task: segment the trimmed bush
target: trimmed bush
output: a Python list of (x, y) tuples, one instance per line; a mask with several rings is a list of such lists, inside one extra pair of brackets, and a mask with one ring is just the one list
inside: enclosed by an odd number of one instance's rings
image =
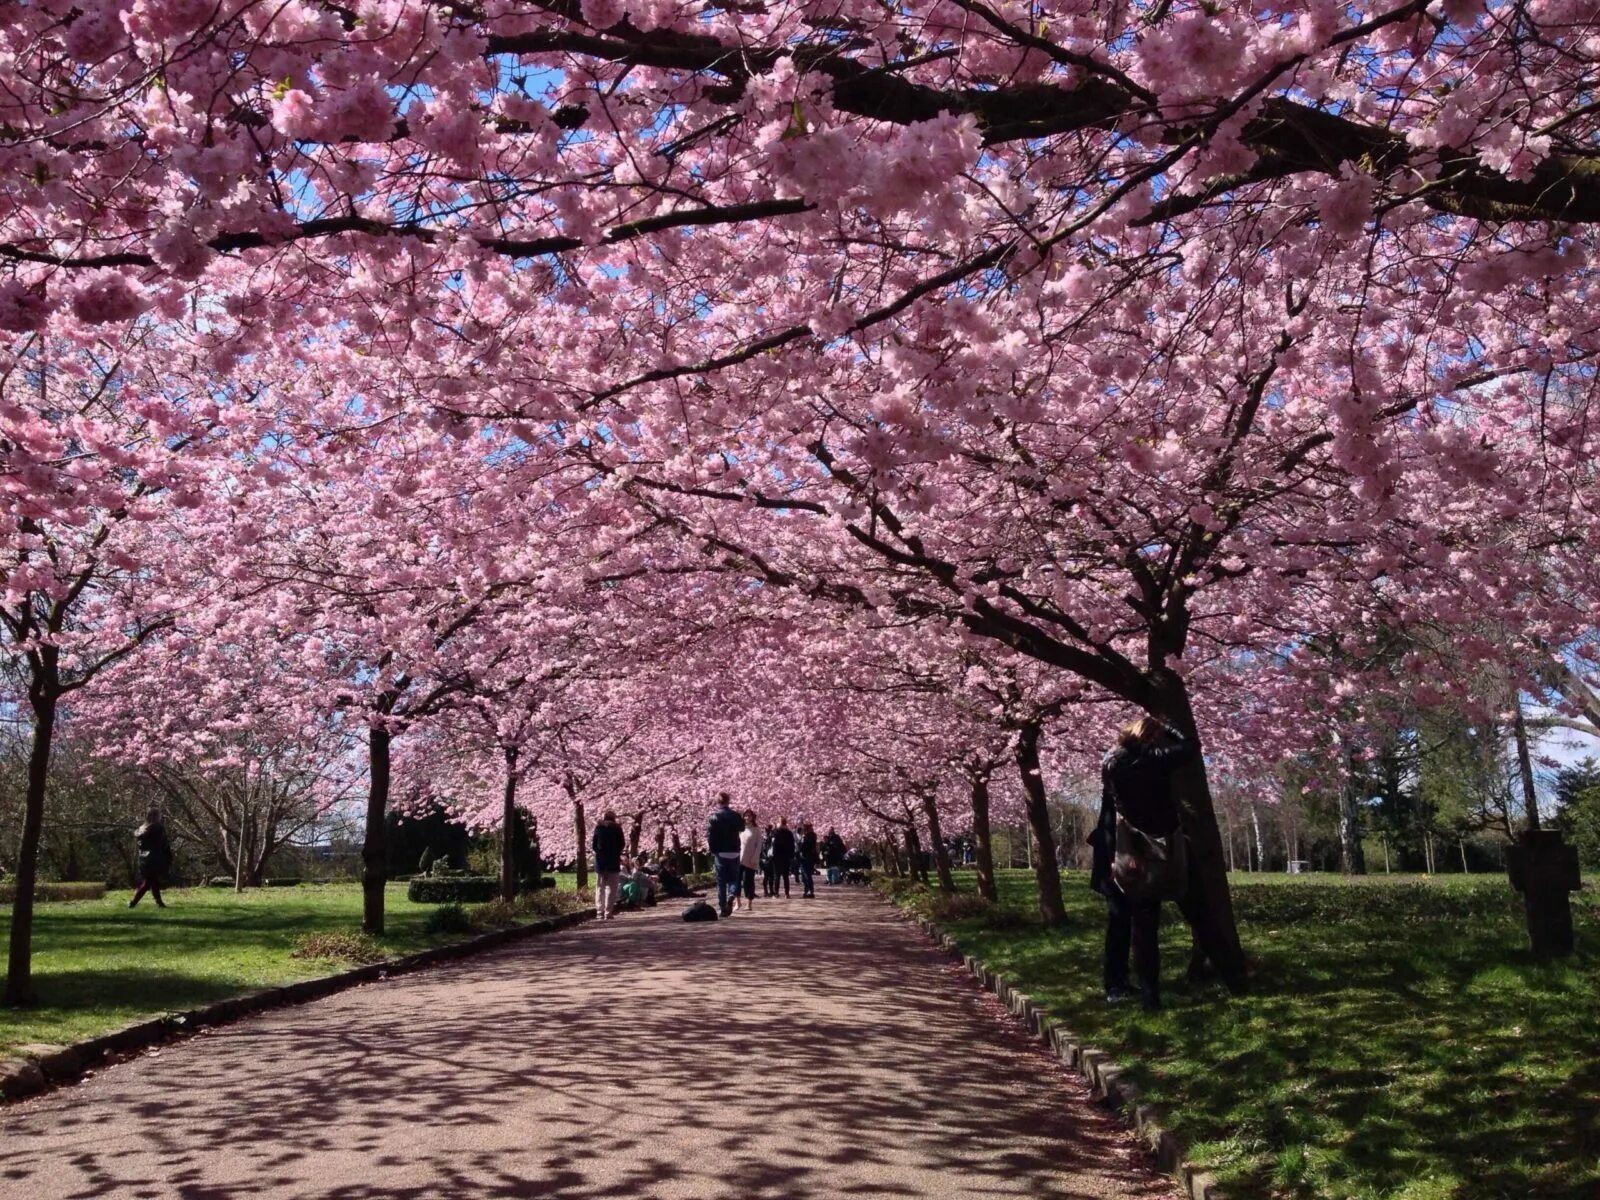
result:
[(289, 878), (268, 878), (265, 882), (265, 886), (271, 888), (300, 886), (303, 880), (294, 876)]
[(297, 939), (290, 957), (302, 959), (319, 959), (340, 960), (359, 965), (384, 961), (390, 953), (380, 944), (366, 934), (339, 932), (308, 934)]
[(467, 913), (470, 924), (474, 929), (482, 931), (511, 927), (518, 923), (519, 910), (514, 902), (509, 902), (502, 899), (496, 899), (473, 908)]
[(408, 900), (418, 903), (441, 904), (483, 903), (495, 899), (499, 888), (499, 879), (486, 876), (445, 876), (413, 879), (408, 886), (407, 894)]
[(429, 935), (466, 933), (473, 931), (474, 926), (471, 918), (459, 903), (446, 903), (430, 912), (424, 924), (424, 932)]
[[(34, 899), (39, 902), (56, 901), (67, 902), (100, 899), (105, 896), (108, 887), (102, 882), (38, 882), (34, 889)], [(0, 903), (12, 903), (16, 895), (15, 885), (0, 885)]]
[(542, 887), (538, 890), (520, 894), (513, 905), (519, 914), (536, 917), (552, 917), (583, 910), (590, 903), (579, 899), (578, 895)]

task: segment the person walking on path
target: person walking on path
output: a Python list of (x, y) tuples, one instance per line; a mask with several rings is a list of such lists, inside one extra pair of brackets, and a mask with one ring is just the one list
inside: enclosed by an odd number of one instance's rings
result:
[(620, 899), (622, 864), (625, 841), (624, 832), (613, 811), (607, 809), (595, 829), (591, 840), (596, 876), (595, 899), (597, 919), (604, 921), (613, 918)]
[(814, 879), (818, 856), (818, 838), (810, 821), (803, 823), (799, 841), (798, 853), (803, 890), (802, 898), (814, 898)]
[(777, 896), (776, 868), (772, 853), (774, 829), (769, 823), (764, 831), (760, 855), (764, 897), (771, 898)]
[[(739, 836), (740, 883), (745, 907), (753, 911), (756, 875), (759, 867), (762, 844), (762, 837), (754, 810), (748, 810), (743, 815), (744, 827)], [(734, 908), (740, 907), (739, 896), (736, 891)]]
[(842, 882), (846, 848), (843, 840), (834, 828), (830, 827), (823, 839), (821, 847), (823, 863), (826, 869), (826, 877), (829, 885), (836, 885)]
[(161, 887), (172, 866), (172, 851), (159, 808), (152, 807), (148, 812), (146, 822), (135, 831), (137, 856), (138, 886), (129, 904), (130, 908), (135, 907), (148, 890), (158, 908), (166, 908), (161, 896)]
[(778, 883), (781, 882), (784, 898), (790, 898), (790, 878), (793, 871), (796, 848), (795, 832), (788, 827), (787, 817), (780, 819), (778, 828), (774, 831), (771, 853), (773, 865), (774, 882), (773, 895), (778, 895)]
[(737, 895), (742, 881), (742, 868), (740, 862), (740, 835), (743, 831), (744, 821), (731, 808), (731, 798), (725, 791), (718, 795), (717, 806), (709, 816), (706, 828), (707, 847), (714, 859), (719, 910), (721, 917), (730, 916), (733, 901)]
[(1102, 803), (1096, 826), (1088, 840), (1094, 850), (1090, 886), (1108, 900), (1108, 916), (1104, 953), (1104, 985), (1108, 1004), (1130, 1000), (1129, 955), (1131, 950), (1143, 1006), (1151, 1011), (1160, 1008), (1159, 933), (1162, 899), (1182, 896), (1187, 873), (1180, 814), (1170, 776), (1196, 749), (1192, 740), (1148, 716), (1125, 726), (1102, 765)]

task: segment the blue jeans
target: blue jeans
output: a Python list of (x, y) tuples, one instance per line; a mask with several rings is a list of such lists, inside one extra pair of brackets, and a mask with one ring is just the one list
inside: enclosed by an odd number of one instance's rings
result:
[(814, 895), (814, 878), (815, 866), (813, 862), (801, 859), (801, 875), (803, 887), (803, 897)]
[(742, 870), (738, 855), (734, 853), (729, 855), (717, 854), (715, 861), (715, 869), (719, 910), (726, 912), (739, 892), (742, 879)]

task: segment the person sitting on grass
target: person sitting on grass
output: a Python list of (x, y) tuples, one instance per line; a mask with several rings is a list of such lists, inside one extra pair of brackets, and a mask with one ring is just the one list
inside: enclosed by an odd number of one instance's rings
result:
[(139, 880), (137, 889), (129, 904), (130, 908), (135, 907), (148, 890), (158, 908), (166, 907), (161, 896), (161, 886), (171, 867), (172, 853), (160, 810), (153, 806), (148, 812), (146, 822), (135, 831)]

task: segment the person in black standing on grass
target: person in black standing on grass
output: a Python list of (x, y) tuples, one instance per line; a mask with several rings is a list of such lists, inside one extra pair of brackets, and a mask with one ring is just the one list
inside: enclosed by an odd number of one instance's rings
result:
[(139, 884), (128, 907), (135, 907), (148, 890), (158, 908), (166, 907), (161, 896), (161, 886), (171, 868), (172, 850), (159, 809), (152, 807), (148, 812), (146, 822), (135, 831)]
[(818, 838), (810, 821), (802, 824), (798, 851), (803, 889), (803, 898), (814, 898), (814, 879), (818, 856)]
[[(1177, 871), (1183, 871), (1181, 814), (1172, 787), (1171, 775), (1196, 751), (1195, 742), (1156, 720), (1147, 716), (1124, 727), (1102, 765), (1102, 803), (1097, 824), (1088, 841), (1094, 850), (1090, 886), (1108, 899), (1108, 917), (1104, 954), (1104, 983), (1107, 1003), (1119, 1003), (1132, 998), (1129, 982), (1129, 955), (1131, 949), (1143, 1006), (1151, 1010), (1160, 1008), (1159, 959), (1160, 892), (1137, 887), (1137, 873), (1153, 868), (1136, 853), (1124, 853), (1119, 863), (1118, 821), (1132, 828), (1124, 841), (1140, 842), (1144, 838), (1163, 839), (1179, 851)], [(1181, 879), (1170, 882), (1181, 895)]]

